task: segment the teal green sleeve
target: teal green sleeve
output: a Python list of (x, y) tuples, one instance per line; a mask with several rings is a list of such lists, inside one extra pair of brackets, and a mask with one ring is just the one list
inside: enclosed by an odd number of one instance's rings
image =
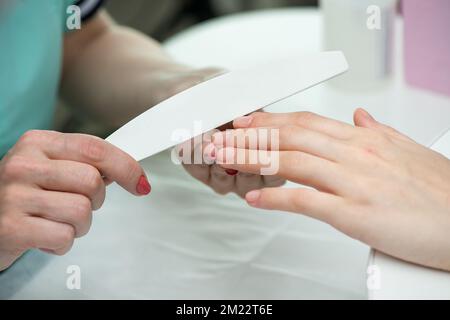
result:
[[(10, 149), (24, 132), (31, 129), (49, 130), (53, 128), (53, 118), (58, 92), (61, 74), (61, 61), (63, 45), (63, 20), (65, 26), (67, 3), (72, 5), (73, 1), (61, 0), (21, 0), (12, 2), (6, 11), (2, 11), (0, 21), (0, 157)], [(5, 0), (0, 0), (1, 4)]]

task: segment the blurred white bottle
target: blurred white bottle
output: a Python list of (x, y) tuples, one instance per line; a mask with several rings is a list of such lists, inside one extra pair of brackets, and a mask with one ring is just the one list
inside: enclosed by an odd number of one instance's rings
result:
[(323, 34), (325, 50), (343, 50), (351, 69), (345, 74), (329, 83), (339, 87), (354, 90), (364, 90), (377, 89), (385, 86), (389, 81), (392, 70), (393, 54), (393, 39), (395, 23), (395, 19), (397, 0), (320, 0), (323, 17)]

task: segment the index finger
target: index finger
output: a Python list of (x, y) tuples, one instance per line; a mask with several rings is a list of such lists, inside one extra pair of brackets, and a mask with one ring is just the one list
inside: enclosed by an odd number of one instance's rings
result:
[(93, 136), (81, 134), (71, 134), (53, 133), (52, 139), (45, 139), (46, 142), (42, 144), (43, 152), (50, 158), (56, 160), (70, 160), (85, 163), (93, 166), (98, 169), (102, 176), (117, 183), (129, 192), (135, 195), (142, 195), (150, 193), (150, 188), (144, 171), (136, 160), (123, 151), (102, 139)]

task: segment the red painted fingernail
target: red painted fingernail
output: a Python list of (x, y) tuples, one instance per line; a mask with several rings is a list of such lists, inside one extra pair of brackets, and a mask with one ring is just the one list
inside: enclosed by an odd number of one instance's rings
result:
[(142, 175), (139, 180), (136, 189), (137, 193), (141, 195), (148, 195), (151, 191), (151, 187), (146, 176)]
[(238, 173), (238, 171), (233, 169), (226, 169), (225, 171), (228, 175), (233, 176), (237, 175)]

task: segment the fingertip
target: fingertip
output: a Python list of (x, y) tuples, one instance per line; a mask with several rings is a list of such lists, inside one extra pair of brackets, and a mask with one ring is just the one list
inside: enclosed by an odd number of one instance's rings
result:
[(258, 207), (260, 201), (259, 201), (261, 197), (261, 190), (254, 190), (249, 192), (248, 192), (245, 197), (246, 200), (249, 205), (253, 207)]

